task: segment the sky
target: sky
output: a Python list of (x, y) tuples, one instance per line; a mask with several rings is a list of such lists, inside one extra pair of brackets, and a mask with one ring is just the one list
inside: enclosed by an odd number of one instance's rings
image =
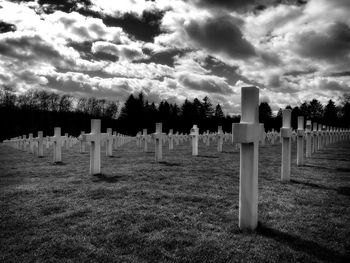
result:
[(77, 97), (88, 96), (117, 100), (121, 103), (131, 94), (137, 94), (142, 91), (149, 101), (158, 103), (162, 100), (180, 104), (186, 99), (209, 97), (214, 105), (220, 103), (226, 114), (238, 114), (240, 110), (240, 87), (254, 85), (260, 88), (260, 101), (267, 101), (274, 111), (287, 105), (296, 106), (307, 100), (315, 98), (325, 103), (330, 99), (335, 100), (350, 90), (350, 0), (152, 0), (85, 0), (81, 1), (67, 0), (6, 1), (0, 0), (0, 86), (9, 86), (20, 94), (32, 88), (70, 94)]

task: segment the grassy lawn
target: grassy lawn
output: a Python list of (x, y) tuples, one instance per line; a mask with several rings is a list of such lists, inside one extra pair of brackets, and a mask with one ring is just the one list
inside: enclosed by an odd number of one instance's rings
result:
[(238, 227), (239, 163), (239, 152), (226, 142), (223, 153), (216, 153), (216, 145), (207, 147), (200, 143), (199, 157), (192, 157), (189, 141), (169, 152), (167, 145), (163, 148), (164, 161), (159, 164), (154, 163), (153, 145), (149, 145), (149, 153), (142, 153), (133, 142), (114, 151), (114, 158), (107, 158), (102, 154), (102, 174), (98, 176), (89, 176), (89, 154), (78, 154), (78, 146), (62, 152), (62, 165), (52, 165), (52, 151), (42, 159), (2, 145), (0, 151), (0, 262), (350, 262), (350, 143), (336, 143), (318, 152), (301, 167), (296, 167), (296, 143), (293, 141), (292, 162), (292, 182), (280, 183), (281, 145), (268, 145), (259, 149), (259, 227), (256, 233), (241, 232)]

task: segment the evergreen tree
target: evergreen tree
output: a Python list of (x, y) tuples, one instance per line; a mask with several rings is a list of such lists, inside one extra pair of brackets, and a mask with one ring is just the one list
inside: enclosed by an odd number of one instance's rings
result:
[(205, 115), (205, 118), (209, 118), (213, 117), (214, 113), (213, 105), (212, 104), (209, 98), (210, 97), (205, 96), (203, 99), (202, 106), (202, 113), (204, 117)]
[(309, 105), (310, 109), (310, 118), (315, 121), (320, 121), (323, 115), (323, 107), (321, 103), (316, 99), (313, 99), (310, 103)]
[(260, 123), (264, 123), (270, 120), (272, 116), (272, 112), (271, 108), (268, 103), (269, 102), (261, 102), (259, 106), (259, 121)]
[(302, 114), (305, 118), (306, 119), (310, 119), (310, 107), (308, 102), (307, 101), (303, 102), (300, 106), (300, 108), (299, 108)]
[(327, 125), (334, 126), (336, 125), (338, 117), (337, 114), (337, 109), (335, 104), (334, 101), (330, 100), (329, 100), (326, 106), (325, 106), (323, 118), (323, 123)]
[(221, 107), (220, 104), (217, 104), (216, 108), (215, 109), (215, 113), (214, 115), (217, 120), (221, 120), (225, 117)]

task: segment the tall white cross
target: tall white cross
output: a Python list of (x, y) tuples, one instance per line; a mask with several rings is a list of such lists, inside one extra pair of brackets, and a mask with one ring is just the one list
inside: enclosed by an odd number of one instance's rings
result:
[(193, 125), (193, 126), (190, 131), (191, 140), (192, 150), (192, 154), (193, 156), (197, 156), (198, 154), (198, 144), (199, 130), (197, 126), (198, 125)]
[(302, 116), (298, 116), (298, 120), (297, 139), (297, 166), (301, 166), (304, 165), (304, 117)]
[(38, 131), (38, 137), (37, 137), (33, 140), (37, 142), (38, 149), (37, 152), (38, 157), (42, 157), (44, 156), (43, 151), (43, 141), (44, 143), (43, 131)]
[(31, 134), (30, 132), (27, 140), (29, 145), (29, 152), (33, 154), (34, 154), (34, 145), (33, 141), (34, 143), (33, 139), (34, 140), (32, 132)]
[(78, 138), (80, 142), (80, 153), (85, 153), (86, 149), (86, 144), (82, 139), (82, 137), (85, 133), (85, 131), (81, 131), (80, 136)]
[(316, 152), (317, 148), (317, 139), (318, 131), (317, 133), (318, 125), (316, 122), (313, 122), (312, 125), (312, 153)]
[(118, 140), (117, 136), (117, 132), (115, 131), (113, 131), (113, 136), (112, 134), (113, 140), (113, 149), (117, 150), (116, 149), (118, 148), (117, 143), (118, 143), (117, 140)]
[(66, 149), (67, 151), (69, 147), (68, 138), (69, 140), (69, 135), (70, 134), (66, 133), (65, 134), (63, 137), (63, 142)]
[(169, 140), (169, 150), (172, 150), (174, 147), (174, 138), (173, 129), (170, 129), (169, 132), (168, 136)]
[(113, 156), (113, 141), (112, 128), (107, 128), (106, 143), (106, 156), (110, 157)]
[(322, 124), (318, 124), (317, 131), (317, 150), (321, 150), (322, 148), (322, 136), (323, 138)]
[(311, 157), (312, 148), (311, 139), (311, 120), (307, 120), (306, 123), (306, 156), (307, 158)]
[(223, 135), (222, 126), (218, 126), (217, 139), (217, 150), (218, 152), (222, 152), (223, 140)]
[(291, 137), (292, 133), (291, 122), (291, 109), (284, 109), (282, 113), (283, 121), (283, 125), (281, 129), (282, 145), (282, 157), (281, 176), (281, 181), (290, 181), (291, 161)]
[(233, 123), (233, 141), (241, 144), (240, 151), (240, 182), (239, 205), (239, 225), (240, 229), (248, 229), (253, 230), (257, 227), (258, 219), (258, 148), (263, 126), (259, 124), (259, 89), (255, 87), (243, 87), (241, 91), (241, 119), (240, 123)]
[(49, 139), (53, 142), (53, 159), (54, 163), (59, 163), (62, 161), (61, 156), (62, 139), (61, 132), (61, 128), (59, 127), (55, 127), (54, 130), (54, 136)]
[(148, 140), (147, 135), (147, 129), (143, 129), (142, 139), (144, 143), (144, 150), (142, 151), (147, 152), (148, 150), (148, 145), (147, 138)]
[(155, 142), (155, 161), (158, 162), (162, 160), (162, 140), (164, 135), (162, 132), (162, 123), (156, 123), (156, 131), (153, 135)]

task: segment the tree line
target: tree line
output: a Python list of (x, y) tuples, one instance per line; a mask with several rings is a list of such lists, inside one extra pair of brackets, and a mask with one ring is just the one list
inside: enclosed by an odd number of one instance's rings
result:
[[(213, 105), (209, 97), (201, 99), (186, 100), (180, 105), (163, 100), (158, 104), (146, 100), (143, 93), (129, 96), (123, 105), (119, 107), (119, 102), (115, 100), (98, 99), (93, 97), (75, 97), (65, 94), (61, 95), (56, 93), (43, 90), (31, 90), (18, 95), (9, 88), (3, 86), (0, 90), (0, 117), (4, 128), (0, 130), (0, 140), (29, 133), (35, 133), (39, 130), (43, 130), (45, 135), (52, 135), (54, 127), (62, 127), (62, 132), (77, 136), (81, 131), (90, 132), (90, 118), (102, 118), (102, 130), (110, 126), (119, 133), (134, 135), (144, 128), (148, 128), (148, 133), (154, 132), (156, 122), (163, 122), (163, 131), (167, 132), (172, 129), (176, 132), (188, 133), (191, 127), (196, 123), (199, 127), (201, 132), (208, 130), (212, 132), (216, 131), (220, 124), (225, 132), (230, 132), (232, 123), (241, 121), (239, 115), (225, 115), (220, 104)], [(323, 105), (316, 99), (304, 102), (299, 106), (294, 107), (286, 106), (292, 110), (292, 128), (297, 129), (297, 117), (301, 116), (326, 125), (342, 127), (350, 127), (350, 94), (345, 94), (337, 106), (333, 100), (329, 100), (327, 104)], [(274, 115), (268, 102), (261, 102), (259, 108), (259, 116), (260, 122), (265, 124), (265, 131), (274, 129), (278, 131), (282, 123), (282, 108)]]

